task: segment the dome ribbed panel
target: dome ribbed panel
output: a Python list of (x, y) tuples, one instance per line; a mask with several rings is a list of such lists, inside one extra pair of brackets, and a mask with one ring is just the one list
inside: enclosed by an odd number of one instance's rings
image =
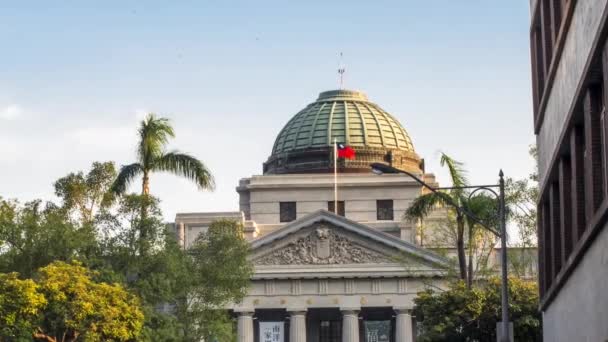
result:
[(410, 138), (403, 126), (392, 116), (377, 105), (368, 101), (366, 95), (360, 92), (343, 90), (323, 92), (317, 100), (295, 115), (285, 126), (278, 135), (271, 154), (276, 155), (296, 151), (331, 146), (335, 137), (338, 142), (347, 143), (353, 147), (361, 146), (375, 148), (397, 149), (414, 153), (414, 148)]

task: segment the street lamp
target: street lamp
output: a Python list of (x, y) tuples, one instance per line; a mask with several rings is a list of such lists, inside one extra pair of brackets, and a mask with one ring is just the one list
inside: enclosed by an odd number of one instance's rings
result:
[[(498, 215), (500, 227), (498, 231), (478, 218), (464, 207), (460, 206), (452, 200), (452, 198), (446, 195), (444, 199), (447, 203), (455, 208), (460, 213), (464, 214), (484, 228), (488, 230), (501, 239), (501, 295), (502, 317), (502, 337), (501, 342), (509, 342), (510, 340), (508, 305), (508, 286), (507, 263), (507, 241), (505, 206), (504, 175), (501, 169), (499, 173), (499, 184), (452, 187), (444, 187), (436, 188), (426, 183), (415, 175), (407, 171), (398, 169), (382, 163), (371, 163), (372, 172), (379, 174), (389, 173), (394, 174), (405, 174), (409, 176), (422, 186), (434, 193), (439, 194), (444, 194), (439, 190), (470, 189), (469, 200), (474, 193), (481, 191), (487, 191), (493, 194), (499, 201)], [(498, 193), (494, 190), (496, 188), (500, 189)]]

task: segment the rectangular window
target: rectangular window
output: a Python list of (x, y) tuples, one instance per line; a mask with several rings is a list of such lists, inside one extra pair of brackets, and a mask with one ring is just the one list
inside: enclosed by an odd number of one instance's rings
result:
[(290, 222), (295, 220), (296, 218), (296, 202), (281, 202), (279, 203), (280, 207), (280, 222)]
[(604, 188), (604, 176), (602, 168), (602, 144), (601, 115), (603, 108), (603, 101), (601, 84), (595, 84), (590, 86), (585, 96), (583, 104), (585, 147), (584, 154), (585, 174), (586, 216), (586, 221), (590, 222), (593, 216), (600, 206), (603, 200)]
[(566, 156), (563, 156), (560, 161), (558, 167), (559, 198), (560, 206), (559, 210), (560, 214), (561, 255), (561, 265), (565, 264), (572, 250), (573, 243), (572, 230), (572, 197), (573, 199), (571, 172), (572, 170), (570, 157)]
[(559, 188), (559, 183), (555, 182), (548, 185), (549, 187), (549, 195), (550, 225), (550, 232), (551, 244), (546, 246), (551, 249), (552, 275), (552, 280), (556, 278), (561, 269), (562, 262), (561, 249), (561, 239), (560, 230), (561, 226), (560, 221), (560, 211)]
[(394, 218), (393, 207), (393, 200), (377, 200), (377, 220), (393, 220)]
[(577, 125), (572, 128), (570, 135), (571, 173), (571, 178), (572, 210), (572, 230), (571, 234), (573, 239), (573, 246), (576, 244), (584, 232), (586, 227), (585, 204), (585, 196), (584, 175), (585, 171), (584, 166), (584, 153), (585, 149), (584, 134), (584, 130), (582, 126)]
[[(345, 202), (343, 201), (338, 201), (337, 204), (338, 204), (338, 208), (337, 215), (345, 217)], [(328, 211), (333, 212), (331, 213), (336, 213), (335, 208), (335, 201), (329, 201), (328, 204)]]
[(542, 30), (540, 24), (540, 19), (538, 19), (536, 24), (534, 27), (533, 36), (534, 54), (534, 65), (536, 73), (536, 83), (535, 85), (537, 93), (537, 102), (536, 106), (538, 107), (544, 93), (545, 82), (545, 78), (546, 72), (545, 73), (544, 55), (542, 35)]

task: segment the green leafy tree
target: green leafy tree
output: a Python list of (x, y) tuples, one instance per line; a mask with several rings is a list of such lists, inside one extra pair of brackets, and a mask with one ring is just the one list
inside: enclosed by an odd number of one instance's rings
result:
[(17, 273), (0, 274), (0, 336), (4, 340), (28, 341), (32, 339), (53, 342), (69, 342), (78, 340), (91, 341), (132, 341), (138, 338), (143, 324), (143, 315), (140, 309), (138, 298), (126, 291), (122, 285), (95, 281), (96, 273), (91, 271), (77, 263), (66, 263), (58, 261), (39, 269), (37, 276), (33, 279), (20, 280)]
[(144, 317), (140, 309), (139, 299), (129, 293), (119, 284), (98, 283), (93, 279), (96, 274), (76, 263), (68, 264), (61, 262), (55, 262), (41, 269), (38, 278), (39, 292), (43, 294), (47, 302), (40, 325), (34, 334), (34, 338), (50, 341), (75, 341), (80, 338), (86, 341), (131, 341), (137, 338), (141, 331)]
[(128, 165), (122, 166), (118, 175), (112, 186), (113, 191), (120, 194), (125, 193), (130, 183), (138, 176), (142, 176), (142, 195), (150, 195), (150, 176), (152, 172), (168, 172), (192, 180), (202, 190), (213, 189), (214, 185), (213, 177), (205, 165), (199, 160), (187, 154), (174, 151), (167, 153), (165, 149), (170, 139), (175, 137), (174, 131), (167, 118), (157, 118), (152, 112), (141, 122), (139, 130), (139, 140), (137, 148), (137, 162)]
[(24, 277), (31, 277), (39, 267), (45, 266), (56, 260), (68, 261), (74, 259), (79, 259), (83, 260), (91, 256), (97, 244), (94, 232), (90, 229), (81, 229), (70, 220), (66, 212), (51, 203), (44, 204), (40, 201), (34, 201), (22, 205), (17, 202), (0, 198), (0, 271), (5, 273), (18, 272)]
[(0, 341), (31, 341), (33, 333), (36, 329), (38, 320), (43, 310), (47, 306), (47, 301), (43, 294), (38, 291), (39, 287), (32, 279), (27, 279), (23, 280), (19, 279), (17, 273), (0, 274)]
[(538, 172), (537, 153), (536, 146), (531, 146), (529, 152), (530, 156), (535, 160), (535, 166), (534, 170), (527, 178), (518, 180), (510, 178), (506, 179), (506, 201), (510, 209), (509, 219), (517, 228), (518, 239), (515, 245), (519, 249), (514, 249), (509, 254), (510, 270), (518, 276), (522, 277), (526, 276), (531, 277), (535, 276), (535, 264), (537, 261), (534, 248), (537, 246), (537, 212), (536, 207), (539, 196), (538, 183)]
[[(102, 262), (98, 266), (104, 279), (120, 281), (141, 298), (145, 319), (141, 340), (146, 341), (180, 341), (183, 334), (183, 324), (177, 319), (173, 310), (165, 310), (165, 308), (172, 308), (184, 298), (190, 289), (190, 259), (177, 243), (174, 233), (169, 231), (163, 222), (157, 199), (151, 196), (130, 194), (121, 196), (115, 209), (100, 216), (98, 222), (100, 231), (106, 232), (100, 242), (103, 251)], [(148, 209), (147, 215), (142, 217), (141, 208), (144, 204)], [(141, 230), (145, 231), (145, 239), (140, 236)]]
[(422, 342), (441, 341), (470, 341), (466, 338), (470, 336), (477, 327), (477, 319), (480, 315), (483, 309), (483, 293), (480, 289), (476, 288), (469, 289), (463, 280), (451, 283), (449, 290), (442, 292), (437, 292), (431, 289), (420, 292), (414, 300), (415, 306), (414, 314), (417, 321), (421, 323), (418, 340)]
[(232, 220), (220, 220), (212, 223), (206, 233), (200, 235), (188, 252), (192, 257), (192, 290), (189, 295), (184, 309), (188, 309), (190, 318), (187, 331), (196, 333), (191, 336), (187, 336), (187, 340), (200, 340), (200, 336), (206, 340), (216, 340), (220, 342), (228, 342), (233, 340), (233, 324), (225, 310), (217, 310), (228, 304), (239, 302), (246, 295), (253, 269), (247, 258), (249, 253), (249, 243), (243, 238), (243, 229), (241, 224)]
[(111, 206), (113, 199), (113, 194), (109, 191), (117, 174), (113, 162), (94, 162), (89, 172), (85, 175), (82, 171), (75, 173), (71, 173), (57, 180), (54, 185), (55, 189), (55, 194), (61, 199), (63, 208), (69, 211), (77, 214), (82, 224), (92, 224), (96, 213), (99, 209), (106, 209)]
[[(441, 341), (496, 341), (496, 323), (500, 321), (501, 307), (500, 278), (490, 278), (487, 282), (469, 289), (463, 281), (454, 282), (447, 291), (438, 292), (430, 289), (419, 293), (414, 300), (415, 306), (414, 314), (420, 325), (420, 334), (417, 340), (422, 342)], [(538, 310), (538, 291), (536, 283), (522, 280), (517, 278), (509, 278), (509, 306), (510, 318), (514, 324), (514, 340), (526, 342), (541, 341), (541, 319)]]

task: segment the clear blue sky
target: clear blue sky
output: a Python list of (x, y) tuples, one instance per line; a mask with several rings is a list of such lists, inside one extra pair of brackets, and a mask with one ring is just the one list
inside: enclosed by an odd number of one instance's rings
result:
[(345, 53), (346, 87), (365, 91), (371, 99), (396, 116), (410, 133), (417, 152), (426, 159), (427, 171), (434, 172), (444, 185), (448, 179), (438, 163), (438, 151), (443, 151), (466, 163), (472, 181), (480, 184), (494, 181), (500, 167), (512, 177), (526, 177), (534, 164), (526, 152), (533, 141), (528, 39), (529, 7), (527, 0), (402, 1), (303, 1), (296, 3), (261, 1), (112, 1), (50, 2), (10, 1), (0, 6), (0, 196), (22, 200), (53, 199), (52, 181), (72, 171), (87, 170), (93, 161), (113, 160), (119, 165), (134, 160), (137, 121), (149, 110), (171, 118), (178, 136), (170, 146), (192, 154), (206, 162), (216, 176), (217, 186), (215, 193), (199, 193), (190, 183), (169, 175), (154, 175), (150, 191), (161, 198), (165, 217), (171, 221), (177, 211), (238, 210), (238, 198), (234, 189), (240, 178), (261, 173), (262, 162), (269, 156), (274, 138), (288, 119), (323, 91), (336, 88), (339, 51)]

